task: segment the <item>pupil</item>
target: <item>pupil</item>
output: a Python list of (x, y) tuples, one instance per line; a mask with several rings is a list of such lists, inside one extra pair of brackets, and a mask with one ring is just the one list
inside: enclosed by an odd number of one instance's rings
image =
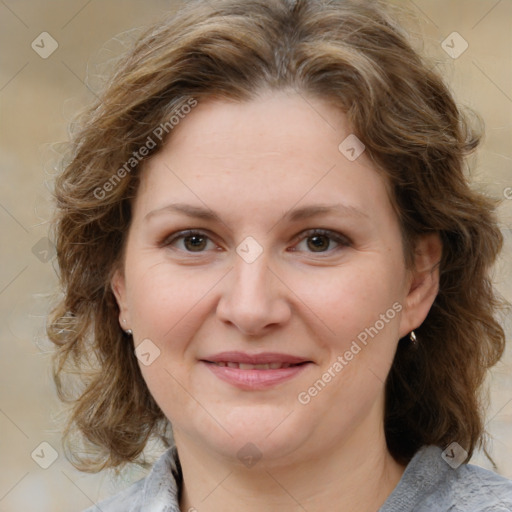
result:
[(191, 247), (193, 251), (194, 250), (203, 249), (204, 247), (205, 238), (201, 236), (195, 235), (194, 235), (187, 237), (185, 240), (186, 245)]
[[(311, 239), (309, 240), (313, 241), (312, 246), (313, 249), (326, 249), (328, 246), (329, 242), (326, 236), (322, 235), (317, 235), (309, 238)], [(322, 239), (323, 241), (325, 243), (322, 243)]]

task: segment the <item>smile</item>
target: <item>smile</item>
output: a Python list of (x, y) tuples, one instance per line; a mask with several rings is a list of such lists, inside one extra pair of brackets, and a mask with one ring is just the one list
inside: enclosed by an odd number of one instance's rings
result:
[[(282, 363), (276, 362), (277, 363), (259, 364), (254, 364), (231, 362), (210, 362), (216, 366), (223, 367), (236, 368), (242, 370), (275, 370), (284, 368), (288, 368), (292, 366), (297, 366), (297, 364), (286, 363)], [(298, 364), (304, 364), (303, 362)]]
[(252, 363), (228, 361), (213, 361), (203, 360), (199, 362), (206, 367), (216, 378), (236, 388), (246, 391), (255, 391), (268, 389), (287, 382), (291, 380), (313, 365), (312, 361), (302, 361), (297, 363), (289, 362)]

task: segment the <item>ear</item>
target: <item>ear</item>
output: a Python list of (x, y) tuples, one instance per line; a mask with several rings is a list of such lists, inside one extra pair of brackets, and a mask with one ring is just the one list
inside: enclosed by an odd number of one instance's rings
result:
[(439, 290), (439, 264), (442, 254), (442, 243), (438, 233), (433, 233), (419, 237), (417, 242), (414, 255), (414, 268), (410, 270), (407, 293), (400, 325), (400, 337), (404, 337), (413, 330), (421, 325), (425, 319), (436, 297)]
[(111, 288), (113, 292), (117, 302), (120, 312), (119, 317), (119, 321), (120, 325), (123, 330), (130, 328), (131, 322), (129, 317), (126, 296), (126, 286), (124, 274), (121, 269), (116, 269), (111, 280)]

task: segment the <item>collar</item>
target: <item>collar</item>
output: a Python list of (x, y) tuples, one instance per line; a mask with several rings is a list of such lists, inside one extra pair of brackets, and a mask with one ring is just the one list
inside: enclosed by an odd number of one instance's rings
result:
[(180, 512), (179, 505), (180, 492), (183, 478), (179, 459), (176, 446), (172, 446), (157, 460), (147, 478), (145, 479), (140, 506), (140, 510), (147, 512)]

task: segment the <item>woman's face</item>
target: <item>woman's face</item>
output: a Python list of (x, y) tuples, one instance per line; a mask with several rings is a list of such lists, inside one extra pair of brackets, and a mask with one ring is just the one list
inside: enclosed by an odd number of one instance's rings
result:
[(229, 458), (258, 457), (291, 461), (336, 449), (347, 442), (366, 442), (382, 434), (384, 385), (399, 339), (421, 323), (432, 302), (417, 296), (423, 285), (405, 268), (400, 229), (383, 180), (367, 156), (353, 136), (340, 145), (352, 133), (342, 112), (322, 100), (282, 92), (269, 94), (247, 103), (212, 100), (201, 103), (175, 128), (163, 150), (144, 165), (128, 238), (123, 271), (116, 273), (113, 284), (121, 311), (122, 328), (132, 328), (143, 376), (153, 396), (173, 426), (176, 440)]

